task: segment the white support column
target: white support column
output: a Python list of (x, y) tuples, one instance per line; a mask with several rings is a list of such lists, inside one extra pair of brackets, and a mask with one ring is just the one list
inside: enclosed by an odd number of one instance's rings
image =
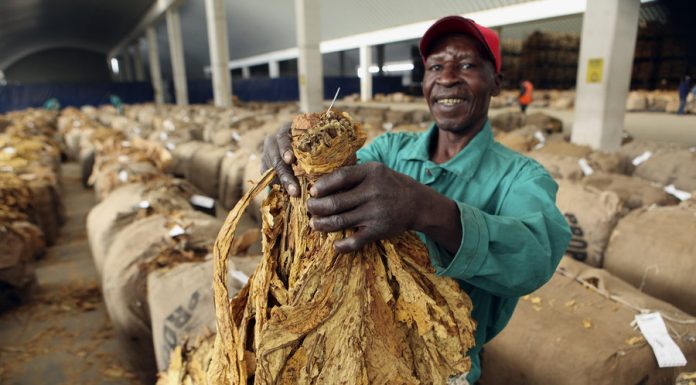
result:
[(241, 68), (242, 72), (242, 78), (244, 79), (248, 79), (251, 77), (250, 72), (250, 68), (247, 66), (245, 66)]
[(122, 81), (129, 82), (133, 81), (133, 76), (130, 57), (130, 50), (127, 45), (122, 52), (122, 59), (119, 63), (121, 67)]
[(320, 7), (321, 5), (319, 0), (295, 0), (295, 10), (297, 37), (299, 51), (298, 66), (298, 78), (300, 94), (300, 108), (302, 112), (318, 112), (323, 110), (323, 65), (319, 45), (321, 39), (320, 28)]
[(366, 102), (372, 100), (372, 95), (373, 91), (372, 84), (372, 75), (369, 71), (369, 68), (372, 62), (372, 51), (371, 46), (364, 45), (360, 47), (359, 52), (360, 68), (359, 70), (361, 75), (360, 79), (361, 101)]
[(269, 68), (269, 77), (272, 78), (279, 78), (280, 74), (279, 63), (276, 59), (271, 61), (270, 60), (268, 64)]
[(160, 62), (159, 58), (156, 32), (154, 27), (148, 27), (146, 31), (150, 69), (150, 73), (155, 99), (155, 103), (160, 104), (164, 103), (163, 87), (162, 82)]
[(176, 102), (177, 105), (188, 105), (188, 96), (183, 44), (181, 32), (180, 19), (178, 9), (170, 9), (166, 13), (166, 18), (171, 60)]
[(225, 0), (205, 0), (207, 25), (213, 87), (214, 99), (215, 106), (227, 108), (231, 107), (231, 84), (230, 73), (228, 65), (229, 58), (225, 5)]
[(135, 80), (139, 82), (145, 81), (145, 71), (140, 49), (140, 38), (134, 42), (132, 49), (133, 49), (133, 62), (135, 73)]
[(639, 0), (588, 0), (584, 16), (580, 52), (575, 109), (575, 115), (571, 139), (573, 143), (589, 145), (595, 149), (610, 151), (620, 148), (625, 115), (625, 104), (629, 88), (632, 64), (637, 35), (640, 4)]

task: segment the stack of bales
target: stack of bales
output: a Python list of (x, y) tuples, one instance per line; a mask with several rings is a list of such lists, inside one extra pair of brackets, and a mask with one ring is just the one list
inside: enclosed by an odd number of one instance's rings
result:
[(66, 219), (61, 197), (60, 162), (60, 148), (56, 131), (56, 118), (54, 113), (35, 110), (8, 113), (2, 120), (5, 122), (0, 138), (0, 309), (14, 304), (21, 300), (27, 289), (34, 280), (32, 264), (33, 259), (41, 256), (45, 250), (45, 246), (54, 244), (58, 237), (60, 227)]
[[(634, 141), (623, 145), (618, 152), (606, 153), (570, 143), (561, 132), (560, 121), (550, 117), (508, 113), (491, 120), (500, 143), (526, 155), (542, 165), (558, 181), (557, 204), (571, 226), (572, 238), (565, 258), (551, 282), (523, 299), (507, 328), (484, 348), (482, 384), (537, 383), (573, 384), (580, 383), (672, 383), (679, 372), (693, 370), (696, 357), (696, 307), (692, 306), (696, 291), (691, 274), (696, 250), (690, 236), (696, 229), (696, 209), (689, 192), (696, 190), (696, 149), (683, 146)], [(661, 312), (673, 338), (687, 357), (690, 366), (676, 369), (659, 368), (645, 339), (629, 325), (636, 314), (650, 311)]]

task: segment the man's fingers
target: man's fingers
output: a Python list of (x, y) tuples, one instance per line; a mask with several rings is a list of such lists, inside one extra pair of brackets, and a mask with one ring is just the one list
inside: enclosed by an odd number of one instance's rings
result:
[(320, 177), (310, 190), (311, 195), (318, 198), (333, 194), (343, 190), (347, 190), (361, 182), (365, 177), (368, 171), (367, 165), (363, 164), (364, 165), (359, 165), (342, 167), (330, 174)]
[(286, 164), (290, 164), (294, 163), (295, 159), (294, 154), (292, 150), (292, 142), (290, 134), (290, 130), (291, 124), (287, 123), (277, 132), (276, 136), (276, 140), (278, 148), (279, 153)]
[(365, 201), (366, 194), (361, 193), (359, 186), (358, 188), (319, 198), (310, 198), (307, 202), (307, 209), (313, 216), (326, 217), (342, 213), (346, 211), (351, 210), (357, 207)]
[(354, 252), (360, 250), (363, 246), (378, 239), (367, 228), (361, 228), (349, 237), (335, 242), (334, 245), (335, 250), (340, 253), (345, 253)]
[(262, 161), (265, 166), (269, 166), (274, 168), (281, 183), (290, 196), (297, 196), (299, 193), (298, 182), (292, 171), (291, 167), (282, 160), (279, 153), (276, 150), (273, 137), (267, 137), (264, 146), (264, 155)]
[(359, 210), (353, 210), (339, 214), (323, 217), (313, 216), (310, 221), (310, 225), (314, 230), (324, 232), (335, 232), (356, 227), (364, 221), (364, 214)]

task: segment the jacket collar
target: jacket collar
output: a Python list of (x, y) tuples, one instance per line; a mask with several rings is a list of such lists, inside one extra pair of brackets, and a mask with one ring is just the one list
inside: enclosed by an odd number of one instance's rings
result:
[[(437, 165), (442, 168), (461, 177), (470, 178), (478, 168), (485, 153), (488, 149), (493, 141), (493, 135), (490, 123), (487, 119), (483, 127), (469, 143), (458, 153), (451, 159), (444, 163)], [(412, 148), (407, 151), (404, 157), (405, 160), (412, 160), (433, 163), (430, 159), (429, 150), (431, 141), (437, 136), (438, 128), (434, 122), (428, 130), (420, 135)]]

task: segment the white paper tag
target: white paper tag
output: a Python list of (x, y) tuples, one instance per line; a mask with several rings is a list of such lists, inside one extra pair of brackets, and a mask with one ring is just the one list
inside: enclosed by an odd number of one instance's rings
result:
[(687, 361), (683, 353), (673, 340), (669, 335), (663, 319), (659, 312), (636, 315), (635, 319), (641, 332), (652, 348), (658, 363), (659, 367), (679, 367), (687, 365)]
[(394, 124), (390, 122), (385, 122), (387, 123), (383, 123), (382, 128), (386, 131), (390, 131), (394, 128)]
[(160, 140), (165, 141), (168, 139), (168, 134), (164, 132), (160, 132), (160, 136), (159, 134)]
[(138, 203), (138, 207), (142, 209), (146, 209), (150, 207), (150, 202), (146, 200), (144, 200)]
[(240, 271), (236, 270), (235, 270), (230, 273), (230, 276), (244, 285), (246, 285), (249, 279), (249, 277), (244, 273)]
[(5, 172), (14, 172), (14, 168), (12, 166), (6, 165), (2, 165), (4, 166), (0, 166), (0, 171)]
[(175, 126), (173, 122), (170, 120), (168, 119), (163, 122), (163, 126), (165, 130), (169, 131), (173, 131), (175, 130)]
[(689, 150), (690, 152), (695, 153), (696, 153), (696, 147), (690, 147)]
[(190, 201), (193, 204), (200, 207), (209, 208), (213, 208), (215, 203), (214, 199), (213, 199), (209, 197), (196, 194), (191, 196)]
[(12, 155), (16, 154), (16, 149), (13, 147), (6, 147), (2, 149), (5, 154)]
[(39, 178), (35, 175), (37, 174), (22, 174), (21, 173), (20, 178), (26, 181), (33, 181)]
[(170, 151), (174, 151), (176, 147), (176, 145), (170, 142), (168, 143), (166, 143), (165, 147)]
[(673, 184), (672, 184), (665, 187), (664, 186), (664, 191), (676, 197), (682, 201), (690, 199), (692, 195), (691, 193), (681, 190), (677, 189), (675, 185)]
[(652, 156), (652, 152), (650, 151), (645, 151), (645, 152), (633, 159), (632, 163), (634, 166), (638, 166), (646, 161)]
[(578, 164), (582, 171), (585, 176), (589, 176), (590, 175), (594, 172), (592, 168), (589, 164), (586, 158), (581, 158), (578, 160)]
[(139, 136), (142, 132), (141, 128), (139, 127), (135, 127), (133, 130), (135, 134)]
[(232, 131), (231, 136), (234, 141), (239, 142), (241, 138), (240, 134), (238, 132), (234, 131)]
[(119, 155), (117, 159), (119, 163), (128, 163), (129, 159), (130, 158), (126, 155)]
[(230, 150), (226, 151), (225, 156), (228, 157), (232, 157), (236, 154), (234, 153), (236, 152)]
[(546, 140), (546, 139), (542, 132), (540, 131), (535, 131), (533, 136), (536, 139), (542, 144), (544, 144)]
[(257, 159), (257, 155), (253, 154), (252, 153), (249, 157), (250, 162), (251, 161), (255, 161)]
[(130, 147), (131, 145), (132, 144), (128, 141), (122, 141), (121, 144), (122, 147)]
[(169, 236), (172, 238), (174, 238), (178, 236), (186, 233), (186, 230), (180, 226), (179, 225), (175, 225), (169, 232)]
[(118, 173), (118, 177), (119, 181), (124, 182), (124, 183), (128, 181), (128, 173), (126, 170), (122, 170)]

